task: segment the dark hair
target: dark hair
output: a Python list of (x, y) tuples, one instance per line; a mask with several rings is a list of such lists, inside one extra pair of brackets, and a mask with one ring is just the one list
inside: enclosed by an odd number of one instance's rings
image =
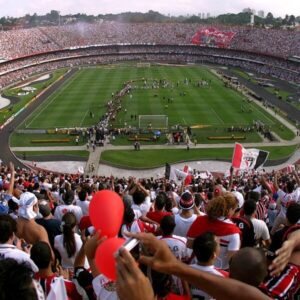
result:
[(49, 244), (45, 242), (41, 241), (39, 241), (33, 245), (30, 252), (30, 256), (39, 269), (44, 269), (48, 267), (51, 261), (51, 250)]
[(164, 236), (165, 235), (170, 235), (172, 234), (174, 230), (176, 225), (175, 220), (173, 216), (164, 216), (161, 221), (160, 224), (160, 228)]
[(215, 234), (214, 234), (210, 232), (206, 232), (195, 239), (193, 243), (193, 251), (196, 257), (199, 262), (205, 263), (209, 261), (216, 250), (218, 245), (218, 242), (216, 241)]
[(158, 271), (151, 270), (151, 280), (154, 293), (154, 294), (160, 298), (163, 298), (167, 296), (171, 291), (172, 282), (172, 278), (171, 275), (169, 275), (157, 272)]
[(10, 211), (16, 211), (19, 207), (17, 203), (11, 199), (9, 199), (8, 202), (8, 206)]
[(288, 181), (286, 184), (286, 189), (287, 193), (292, 193), (294, 189), (295, 185), (293, 181)]
[(256, 201), (254, 202), (259, 202), (261, 197), (259, 192), (253, 191), (249, 191), (246, 198), (247, 200), (251, 200), (249, 199)]
[(125, 206), (124, 215), (123, 220), (125, 224), (130, 224), (134, 221), (135, 215), (135, 214), (132, 208), (130, 207), (132, 206)]
[(66, 190), (66, 191), (63, 195), (63, 200), (66, 205), (68, 205), (72, 204), (72, 203), (74, 199), (74, 192), (71, 190)]
[(76, 250), (75, 236), (74, 235), (73, 229), (76, 225), (76, 218), (73, 212), (67, 212), (67, 213), (63, 215), (62, 220), (63, 244), (66, 249), (69, 258), (73, 256), (75, 254)]
[(200, 206), (203, 201), (204, 201), (202, 197), (199, 193), (195, 193), (194, 196), (195, 206), (198, 207)]
[(0, 215), (0, 243), (6, 243), (13, 235), (17, 230), (17, 226), (16, 222), (11, 216), (7, 215)]
[(13, 299), (32, 300), (36, 300), (38, 299), (36, 291), (33, 285), (33, 273), (28, 263), (19, 263), (13, 259), (6, 259), (0, 261), (0, 299)]
[(168, 197), (165, 201), (165, 210), (168, 212), (172, 212), (173, 204), (171, 199), (169, 198)]
[(87, 191), (83, 189), (83, 191), (82, 189), (79, 193), (78, 191), (78, 197), (80, 201), (85, 201), (87, 196)]
[(296, 203), (292, 203), (288, 206), (287, 210), (286, 217), (290, 224), (295, 224), (299, 221), (300, 217), (300, 204)]
[(230, 277), (256, 287), (262, 282), (268, 273), (267, 268), (267, 263), (265, 255), (263, 251), (252, 247), (246, 247), (241, 249), (236, 253), (232, 257), (230, 265)]
[(134, 192), (133, 195), (132, 194), (134, 204), (139, 205), (143, 203), (145, 199), (145, 194), (141, 191), (138, 190)]
[(244, 207), (243, 205), (245, 215), (249, 216), (253, 214), (255, 212), (256, 208), (256, 202), (254, 200), (250, 199), (246, 201), (245, 200)]
[(162, 195), (158, 195), (155, 200), (155, 206), (158, 210), (162, 210), (164, 208), (165, 204), (165, 199)]

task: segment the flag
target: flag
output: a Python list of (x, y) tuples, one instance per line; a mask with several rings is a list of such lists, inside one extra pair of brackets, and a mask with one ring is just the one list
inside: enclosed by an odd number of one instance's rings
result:
[(46, 299), (47, 300), (67, 300), (68, 298), (65, 284), (64, 280), (62, 276), (55, 278), (51, 284), (50, 291)]
[(177, 184), (181, 184), (183, 180), (187, 177), (188, 173), (186, 173), (176, 168), (171, 167), (171, 165), (167, 163), (166, 162), (165, 175), (166, 179), (172, 180)]
[(269, 154), (269, 152), (257, 149), (245, 149), (241, 144), (237, 143), (235, 145), (232, 161), (232, 167), (237, 168), (235, 169), (245, 170), (256, 169), (262, 166), (263, 166), (267, 159)]
[(185, 179), (184, 185), (186, 186), (191, 184), (193, 179), (192, 170), (188, 165), (185, 165), (183, 171), (183, 173), (184, 171), (187, 175)]

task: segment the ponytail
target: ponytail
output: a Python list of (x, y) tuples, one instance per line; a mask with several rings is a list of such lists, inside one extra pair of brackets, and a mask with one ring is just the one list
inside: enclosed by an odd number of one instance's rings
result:
[(73, 229), (76, 225), (76, 219), (75, 215), (71, 212), (68, 212), (63, 216), (62, 221), (63, 244), (67, 252), (69, 258), (73, 256), (76, 252), (76, 247), (75, 238), (74, 234)]

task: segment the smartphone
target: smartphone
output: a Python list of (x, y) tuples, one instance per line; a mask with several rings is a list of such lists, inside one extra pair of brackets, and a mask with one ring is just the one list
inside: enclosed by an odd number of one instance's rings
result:
[(27, 248), (29, 245), (23, 240), (22, 239), (21, 246), (23, 250)]
[[(138, 239), (134, 238), (130, 238), (124, 243), (125, 244), (121, 247), (124, 248), (131, 253), (132, 256), (137, 260), (139, 258), (140, 252), (140, 241)], [(118, 256), (120, 254), (120, 250), (118, 250), (115, 255), (116, 256)]]

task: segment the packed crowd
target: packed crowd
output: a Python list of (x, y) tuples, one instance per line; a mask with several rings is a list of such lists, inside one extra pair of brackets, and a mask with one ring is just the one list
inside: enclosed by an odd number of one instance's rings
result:
[[(1, 165), (0, 195), (0, 299), (82, 299), (119, 299), (123, 300), (188, 299), (298, 299), (300, 284), (300, 258), (298, 250), (300, 246), (300, 181), (297, 171), (291, 167), (283, 171), (270, 173), (258, 172), (235, 173), (232, 168), (227, 177), (203, 176), (203, 172), (193, 170), (182, 182), (159, 178), (137, 179), (133, 177), (127, 178), (58, 174), (21, 169), (15, 169), (11, 163), (9, 167)], [(99, 271), (95, 257), (96, 248), (106, 239), (92, 227), (89, 208), (90, 202), (94, 195), (100, 190), (111, 190), (118, 194), (123, 201), (124, 207), (123, 221), (118, 235), (127, 240), (135, 237), (140, 243), (130, 252), (122, 248), (116, 256), (117, 281), (112, 281)]]
[(297, 63), (277, 58), (223, 49), (218, 49), (189, 46), (168, 46), (158, 45), (146, 46), (142, 45), (138, 46), (113, 46), (95, 47), (84, 49), (69, 50), (53, 53), (44, 54), (25, 58), (0, 64), (0, 89), (12, 83), (20, 80), (24, 80), (34, 74), (59, 68), (66, 67), (71, 67), (81, 65), (88, 65), (110, 63), (125, 60), (138, 60), (160, 62), (158, 61), (169, 62), (184, 63), (188, 62), (195, 63), (207, 63), (220, 64), (245, 68), (254, 72), (270, 75), (285, 80), (300, 83), (300, 78), (299, 67)]
[[(191, 44), (193, 37), (198, 30), (207, 28), (207, 26), (198, 24), (168, 23), (139, 23), (135, 24), (131, 23), (123, 23), (106, 21), (91, 24), (83, 23), (79, 23), (71, 25), (44, 27), (6, 31), (0, 32), (0, 58), (10, 59), (36, 53), (59, 50), (73, 47), (93, 45), (116, 44), (165, 44), (176, 45)], [(247, 27), (229, 27), (218, 25), (214, 25), (218, 30), (230, 31), (236, 33), (229, 46), (231, 49), (242, 50), (251, 52), (267, 54), (285, 58), (295, 55), (299, 56), (300, 42), (300, 33), (295, 31), (277, 30), (271, 30)]]

